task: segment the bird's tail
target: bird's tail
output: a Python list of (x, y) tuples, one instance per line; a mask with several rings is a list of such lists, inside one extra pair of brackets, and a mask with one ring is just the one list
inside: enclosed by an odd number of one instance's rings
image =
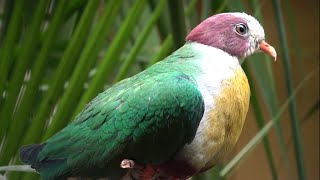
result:
[(37, 170), (39, 167), (39, 162), (37, 160), (38, 155), (40, 151), (41, 151), (45, 144), (30, 144), (25, 146), (20, 149), (20, 157), (21, 161), (27, 164), (31, 165), (31, 167)]
[(21, 148), (20, 151), (20, 158), (23, 163), (31, 165), (31, 168), (35, 169), (38, 173), (39, 172), (43, 179), (49, 180), (54, 179), (65, 179), (64, 176), (66, 176), (67, 172), (65, 171), (66, 167), (65, 159), (59, 159), (51, 160), (46, 157), (39, 156), (44, 147), (48, 144), (44, 143), (42, 144), (33, 144), (27, 145)]

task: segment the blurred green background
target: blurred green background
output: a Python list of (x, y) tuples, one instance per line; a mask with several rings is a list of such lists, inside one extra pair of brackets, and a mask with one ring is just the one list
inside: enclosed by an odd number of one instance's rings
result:
[(251, 88), (251, 105), (243, 131), (238, 143), (232, 154), (222, 164), (203, 174), (192, 178), (197, 180), (226, 179), (258, 179), (262, 180), (277, 179), (319, 179), (319, 0), (300, 0), (241, 0), (125, 0), (67, 0), (0, 0), (0, 179), (38, 179), (38, 175), (31, 172), (13, 172), (4, 170), (20, 171), (22, 168), (11, 166), (21, 164), (17, 156), (18, 148), (25, 144), (42, 142), (70, 122), (83, 107), (87, 103), (100, 92), (116, 82), (139, 72), (168, 55), (184, 43), (184, 38), (189, 31), (207, 17), (217, 13), (235, 11), (245, 12), (254, 16), (263, 24), (268, 42), (275, 47), (278, 53), (278, 60), (274, 62), (262, 54), (255, 55), (247, 59), (242, 65), (249, 79)]

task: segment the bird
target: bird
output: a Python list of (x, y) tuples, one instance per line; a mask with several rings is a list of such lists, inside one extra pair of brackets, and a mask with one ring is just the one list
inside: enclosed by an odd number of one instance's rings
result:
[(38, 172), (43, 179), (65, 179), (69, 177), (106, 177), (111, 180), (126, 179), (147, 179), (182, 180), (206, 171), (219, 163), (231, 152), (239, 137), (243, 127), (249, 107), (250, 93), (250, 87), (245, 73), (241, 67), (240, 61), (257, 52), (264, 52), (276, 61), (277, 55), (275, 49), (265, 41), (265, 35), (263, 27), (254, 17), (242, 12), (227, 12), (210, 16), (198, 25), (186, 36), (184, 45), (167, 57), (143, 71), (129, 78), (122, 80), (99, 94), (90, 102), (82, 110), (71, 123), (41, 144), (34, 144), (23, 146), (20, 150), (20, 158), (23, 163), (28, 164)]

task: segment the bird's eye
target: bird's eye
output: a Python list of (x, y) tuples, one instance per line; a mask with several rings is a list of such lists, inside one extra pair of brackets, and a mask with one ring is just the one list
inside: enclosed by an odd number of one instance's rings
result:
[(235, 29), (236, 33), (237, 33), (242, 36), (246, 34), (248, 29), (246, 25), (244, 24), (237, 24), (235, 27)]

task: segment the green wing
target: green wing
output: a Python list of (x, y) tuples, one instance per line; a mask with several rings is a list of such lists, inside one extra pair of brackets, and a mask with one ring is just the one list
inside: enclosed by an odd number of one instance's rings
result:
[[(191, 142), (194, 137), (204, 111), (204, 104), (201, 94), (193, 80), (188, 76), (179, 72), (175, 73), (162, 73), (155, 75), (145, 73), (120, 82), (104, 92), (100, 94), (90, 103), (85, 108), (76, 118), (75, 121), (46, 141), (37, 156), (38, 168), (34, 165), (42, 175), (41, 171), (50, 173), (50, 177), (58, 177), (75, 172), (84, 172), (89, 169), (107, 169), (115, 164), (118, 169), (122, 159), (133, 159), (140, 163), (150, 163), (157, 164), (165, 161), (169, 159), (185, 144)], [(55, 172), (52, 167), (57, 167)]]

